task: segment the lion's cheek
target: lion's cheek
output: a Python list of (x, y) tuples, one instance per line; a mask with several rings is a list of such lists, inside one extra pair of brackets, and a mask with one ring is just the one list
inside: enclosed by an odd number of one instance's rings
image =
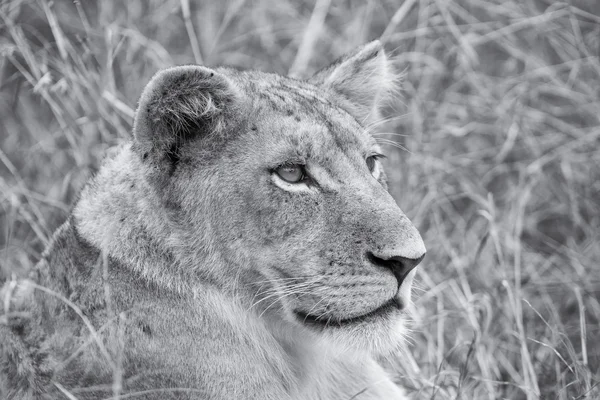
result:
[(302, 237), (309, 233), (311, 228), (312, 218), (307, 210), (289, 207), (280, 208), (271, 207), (267, 207), (253, 210), (253, 216), (252, 220), (257, 233), (258, 245), (267, 246), (278, 246), (293, 240), (298, 237)]
[(252, 232), (253, 241), (257, 246), (266, 247), (278, 247), (288, 243), (292, 243), (295, 239), (300, 238), (296, 243), (305, 242), (307, 237), (312, 237), (322, 224), (318, 222), (323, 220), (321, 208), (318, 201), (309, 196), (305, 196), (294, 193), (285, 192), (264, 182), (265, 186), (261, 191), (257, 188), (245, 192), (242, 212), (246, 215), (247, 232)]

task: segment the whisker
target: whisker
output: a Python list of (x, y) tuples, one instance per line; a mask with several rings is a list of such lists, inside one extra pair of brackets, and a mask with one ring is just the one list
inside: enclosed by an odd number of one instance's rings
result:
[(271, 293), (255, 302), (249, 307), (247, 311), (249, 311), (257, 305), (264, 301), (277, 296), (296, 290), (310, 288), (316, 282), (305, 282), (285, 288), (284, 289), (283, 293), (281, 293), (280, 289), (276, 288), (272, 288), (268, 290), (261, 293), (257, 292), (254, 297), (262, 294)]
[(375, 132), (377, 133), (372, 133), (371, 136), (378, 137), (376, 136), (383, 135), (387, 135), (404, 137), (408, 137), (411, 135), (397, 133), (393, 132)]
[(295, 292), (290, 292), (283, 295), (278, 298), (272, 302), (271, 303), (270, 305), (263, 310), (259, 316), (259, 318), (270, 308), (277, 303), (277, 302), (286, 297), (297, 294), (313, 294), (313, 292), (299, 291), (293, 291)]
[(407, 113), (398, 116), (392, 117), (387, 117), (376, 120), (366, 125), (365, 128), (368, 132), (369, 131), (376, 127), (384, 124), (390, 122), (398, 120), (407, 117), (411, 114)]
[(304, 280), (312, 278), (321, 278), (321, 276), (317, 275), (310, 275), (306, 276), (293, 277), (283, 278), (277, 278), (267, 279), (260, 281), (255, 281), (251, 282), (252, 284), (267, 283), (298, 280)]
[(380, 138), (375, 138), (376, 142), (379, 144), (392, 146), (407, 152), (410, 154), (412, 154), (412, 152), (403, 146), (398, 143), (388, 139)]
[(331, 296), (326, 296), (322, 298), (307, 312), (306, 313), (307, 316), (312, 313), (313, 310), (322, 302), (326, 299), (330, 299)]

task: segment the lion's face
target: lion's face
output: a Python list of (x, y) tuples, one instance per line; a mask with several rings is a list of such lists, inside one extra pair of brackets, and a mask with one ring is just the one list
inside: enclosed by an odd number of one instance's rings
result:
[[(257, 89), (267, 94), (255, 103), (244, 132), (228, 145), (217, 173), (219, 182), (236, 182), (221, 195), (237, 206), (213, 223), (220, 228), (222, 242), (232, 257), (249, 260), (248, 267), (256, 271), (244, 283), (255, 293), (254, 306), (258, 313), (277, 314), (290, 323), (302, 326), (317, 334), (362, 347), (387, 347), (401, 335), (415, 267), (426, 251), (419, 234), (386, 190), (385, 176), (381, 163), (381, 149), (361, 125), (345, 111), (332, 105), (313, 87), (292, 81), (260, 85)], [(302, 88), (302, 94), (290, 94), (290, 87)], [(287, 89), (286, 102), (277, 101), (279, 95), (284, 96)]]
[[(375, 69), (386, 60), (381, 49), (367, 46), (348, 59), (339, 62), (315, 77), (310, 83), (259, 73), (237, 73), (227, 70), (219, 70), (235, 90), (239, 113), (218, 123), (225, 126), (218, 145), (210, 145), (212, 139), (200, 140), (180, 150), (176, 159), (185, 161), (169, 179), (180, 179), (178, 187), (184, 194), (179, 200), (199, 235), (210, 236), (210, 252), (230, 267), (217, 272), (252, 300), (247, 308), (266, 318), (275, 319), (346, 346), (372, 350), (386, 350), (397, 345), (401, 338), (415, 268), (425, 254), (425, 247), (418, 232), (388, 193), (381, 161), (381, 150), (364, 125), (382, 90), (376, 86), (387, 77)], [(347, 102), (357, 95), (361, 101)]]

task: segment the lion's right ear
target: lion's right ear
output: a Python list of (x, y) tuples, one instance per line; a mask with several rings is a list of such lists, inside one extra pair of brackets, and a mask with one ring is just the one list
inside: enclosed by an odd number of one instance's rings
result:
[(136, 147), (143, 159), (149, 158), (153, 162), (178, 160), (180, 149), (186, 142), (206, 135), (215, 134), (223, 129), (225, 115), (235, 106), (238, 95), (233, 83), (224, 75), (214, 70), (201, 66), (179, 66), (162, 70), (155, 75), (143, 90), (136, 113), (133, 130)]
[(388, 58), (381, 43), (377, 40), (356, 49), (340, 58), (331, 65), (316, 73), (309, 81), (334, 93), (335, 97), (344, 108), (360, 122), (367, 123), (379, 120), (379, 108), (389, 99), (391, 94), (398, 89), (399, 77)]

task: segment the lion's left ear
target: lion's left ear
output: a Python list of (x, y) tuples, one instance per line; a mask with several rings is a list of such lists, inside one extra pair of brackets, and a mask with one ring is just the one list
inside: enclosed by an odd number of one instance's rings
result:
[(170, 171), (177, 159), (182, 148), (192, 141), (218, 134), (222, 131), (227, 114), (233, 114), (239, 104), (239, 94), (235, 86), (224, 73), (202, 66), (191, 65), (168, 68), (157, 73), (146, 86), (142, 93), (134, 122), (133, 132), (137, 151), (143, 159)]
[(316, 74), (309, 81), (333, 92), (343, 107), (359, 121), (364, 124), (378, 118), (378, 110), (387, 97), (398, 88), (398, 76), (394, 71), (380, 42), (376, 40), (365, 45), (343, 56), (332, 64)]

